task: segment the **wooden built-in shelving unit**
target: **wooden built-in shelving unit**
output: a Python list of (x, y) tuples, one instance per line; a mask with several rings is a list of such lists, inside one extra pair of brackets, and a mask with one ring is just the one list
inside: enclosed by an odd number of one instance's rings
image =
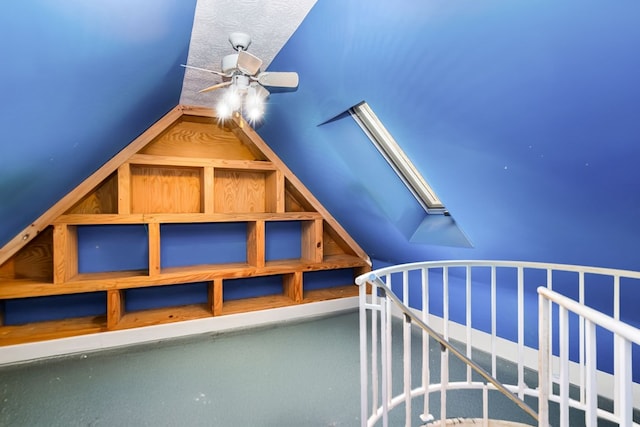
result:
[[(0, 250), (0, 345), (5, 345), (281, 307), (357, 295), (352, 278), (370, 269), (369, 258), (249, 126), (239, 116), (221, 126), (209, 109), (178, 106)], [(57, 297), (86, 294), (98, 302), (97, 315), (57, 315), (50, 319), (21, 322), (12, 319), (16, 311), (33, 301), (52, 309), (61, 310)], [(133, 267), (99, 269), (102, 264), (109, 266), (115, 261), (85, 254), (91, 252), (83, 240), (85, 230), (95, 233), (122, 234), (135, 242), (133, 249), (126, 239), (121, 250), (139, 261), (142, 246), (144, 262)], [(138, 300), (169, 290), (178, 292), (188, 286), (198, 291), (202, 282), (203, 297), (195, 303), (173, 305), (165, 295), (163, 307), (128, 309), (134, 291)], [(272, 284), (275, 276), (279, 292), (270, 292), (232, 299), (225, 298), (225, 288), (238, 279), (265, 280)], [(296, 238), (293, 258), (282, 258), (268, 253), (271, 229), (285, 229), (288, 239)], [(218, 241), (218, 226), (222, 235), (232, 234), (229, 250), (221, 243), (208, 253), (190, 246), (188, 236), (176, 235), (175, 226), (188, 226), (201, 242)], [(343, 282), (306, 286), (305, 275), (335, 270)], [(162, 246), (177, 239), (178, 249)], [(179, 254), (177, 263), (167, 253)], [(190, 252), (196, 261), (189, 263)], [(337, 280), (331, 274), (328, 282)]]

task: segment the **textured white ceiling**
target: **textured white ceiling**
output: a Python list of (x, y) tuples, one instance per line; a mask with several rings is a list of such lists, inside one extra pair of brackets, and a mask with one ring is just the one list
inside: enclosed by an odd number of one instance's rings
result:
[[(230, 33), (239, 31), (248, 33), (253, 40), (247, 51), (263, 60), (263, 69), (267, 68), (276, 54), (286, 42), (316, 2), (316, 0), (198, 0), (197, 2), (188, 56), (189, 65), (220, 71), (222, 57), (235, 52), (228, 40)], [(181, 104), (215, 107), (219, 91), (200, 94), (199, 90), (221, 81), (220, 77), (210, 73), (186, 69), (180, 101)]]

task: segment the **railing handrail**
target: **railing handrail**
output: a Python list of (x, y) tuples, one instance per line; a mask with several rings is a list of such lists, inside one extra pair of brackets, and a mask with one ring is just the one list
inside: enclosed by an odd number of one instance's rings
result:
[(632, 326), (587, 306), (580, 304), (576, 301), (544, 287), (539, 287), (536, 291), (547, 299), (565, 308), (570, 311), (603, 327), (631, 342), (636, 344), (640, 344), (640, 330)]
[[(600, 275), (621, 276), (629, 278), (640, 279), (640, 272), (636, 271), (603, 267), (598, 267), (578, 265), (526, 261), (494, 260), (440, 260), (438, 261), (427, 261), (408, 263), (384, 267), (374, 270), (380, 275), (427, 267), (431, 268), (438, 267), (490, 267), (494, 266), (498, 267), (527, 268), (546, 270), (551, 270), (573, 272), (580, 273), (580, 272)], [(359, 282), (357, 277), (356, 284), (360, 285), (365, 282)], [(359, 277), (365, 278), (366, 274)]]
[(390, 288), (374, 273), (369, 273), (366, 282), (375, 282), (376, 286), (384, 290), (385, 294), (392, 300), (405, 316), (407, 316), (424, 331), (437, 341), (442, 346), (448, 350), (480, 375), (488, 382), (490, 383), (499, 391), (527, 413), (538, 422), (538, 414), (524, 401), (507, 389), (507, 387), (491, 375), (484, 369), (461, 352), (455, 347), (443, 336), (431, 328), (412, 312), (410, 308), (404, 304)]

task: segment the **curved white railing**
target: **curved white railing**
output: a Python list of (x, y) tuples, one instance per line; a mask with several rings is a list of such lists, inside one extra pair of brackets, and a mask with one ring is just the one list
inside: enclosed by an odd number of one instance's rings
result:
[[(499, 391), (513, 399), (521, 409), (531, 415), (526, 422), (537, 422), (523, 400), (527, 398), (539, 402), (539, 425), (549, 425), (549, 401), (553, 402), (551, 423), (569, 426), (569, 407), (583, 412), (585, 425), (595, 426), (599, 417), (623, 426), (640, 425), (633, 422), (633, 408), (639, 406), (640, 393), (638, 385), (631, 382), (633, 365), (640, 366), (640, 358), (633, 358), (633, 346), (640, 344), (640, 331), (620, 321), (622, 290), (640, 286), (640, 272), (567, 265), (502, 261), (443, 261), (407, 264), (383, 268), (359, 276), (355, 281), (360, 285), (360, 320), (362, 424), (372, 426), (381, 420), (386, 427), (392, 409), (404, 406), (404, 425), (412, 425), (419, 415), (422, 422), (432, 422), (437, 411), (442, 426), (448, 418), (460, 416), (447, 410), (447, 391), (464, 389), (482, 391), (482, 417), (485, 426), (489, 423), (489, 395)], [(512, 385), (496, 382), (498, 358), (514, 361), (517, 373)], [(440, 380), (436, 381), (429, 367), (430, 333), (442, 347), (440, 355)], [(595, 361), (597, 352), (615, 353), (613, 374), (598, 371)], [(464, 380), (450, 378), (449, 367), (450, 355), (458, 356), (467, 366)], [(485, 372), (475, 361), (476, 349), (491, 356)], [(401, 346), (394, 345), (393, 332), (398, 321), (392, 312), (401, 316)], [(422, 359), (415, 364), (411, 341), (419, 342)], [(584, 305), (586, 301), (608, 309), (612, 315), (606, 315)], [(598, 407), (598, 396), (611, 399), (614, 408)], [(402, 352), (402, 363), (394, 363), (394, 350)], [(431, 404), (433, 393), (439, 393), (439, 408)], [(606, 345), (613, 337), (615, 351)], [(450, 346), (450, 340), (463, 343)], [(498, 309), (508, 312), (498, 316)], [(530, 375), (538, 369), (539, 376)], [(414, 336), (417, 329), (422, 336)]]

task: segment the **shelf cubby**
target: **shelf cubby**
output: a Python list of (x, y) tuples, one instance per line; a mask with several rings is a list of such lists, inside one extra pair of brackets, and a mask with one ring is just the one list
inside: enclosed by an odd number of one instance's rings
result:
[(160, 225), (160, 237), (161, 271), (175, 267), (243, 263), (247, 263), (247, 234), (248, 224), (243, 222), (216, 222), (214, 223), (176, 223)]
[(71, 274), (67, 274), (67, 280), (73, 280), (77, 276), (87, 278), (94, 274), (97, 278), (102, 273), (120, 272), (126, 275), (140, 275), (140, 271), (148, 271), (149, 252), (149, 228), (143, 224), (108, 224), (106, 225), (94, 225), (68, 226), (66, 241), (73, 242), (66, 245), (68, 249), (62, 257), (67, 269), (72, 269)]
[(79, 294), (48, 296), (3, 300), (3, 317), (0, 329), (0, 343), (7, 345), (98, 332), (106, 330), (106, 292), (93, 292)]
[(214, 171), (213, 185), (214, 201), (214, 212), (227, 214), (242, 213), (250, 213), (281, 212), (285, 210), (279, 206), (282, 198), (278, 196), (281, 178), (279, 172), (270, 170), (264, 171), (228, 169), (216, 169)]
[(302, 255), (301, 246), (302, 226), (300, 221), (268, 221), (265, 225), (265, 262), (276, 260), (289, 259), (300, 259)]
[(211, 309), (209, 292), (210, 282), (193, 283), (117, 290), (108, 290), (108, 329), (113, 330), (164, 323), (181, 320), (209, 317), (213, 314)]

